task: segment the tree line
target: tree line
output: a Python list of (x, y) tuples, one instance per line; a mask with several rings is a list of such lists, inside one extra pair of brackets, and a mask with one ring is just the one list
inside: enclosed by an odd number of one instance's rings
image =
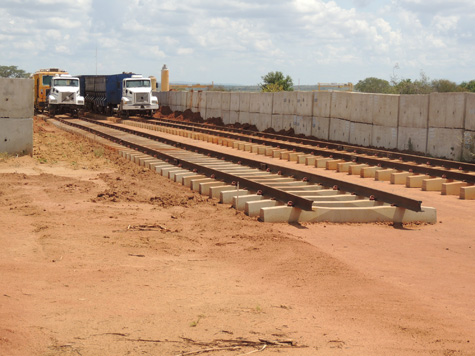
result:
[(395, 94), (428, 94), (434, 92), (438, 92), (442, 93), (447, 92), (475, 92), (475, 80), (465, 81), (460, 84), (454, 82), (446, 79), (441, 79), (431, 80), (422, 72), (418, 80), (392, 78), (390, 81), (373, 77), (369, 77), (363, 80), (360, 80), (354, 87), (355, 90), (359, 92), (372, 93)]

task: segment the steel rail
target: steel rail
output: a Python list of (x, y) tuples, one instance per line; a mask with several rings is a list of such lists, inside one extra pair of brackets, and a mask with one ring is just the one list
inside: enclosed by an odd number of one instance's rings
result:
[[(143, 137), (189, 151), (202, 154), (206, 156), (259, 169), (311, 183), (318, 184), (360, 196), (365, 196), (375, 200), (385, 202), (403, 208), (415, 211), (421, 211), (421, 201), (348, 182), (311, 173), (245, 158), (178, 142), (154, 135), (124, 127), (90, 119), (82, 118), (84, 121), (111, 129), (118, 130), (126, 133)], [(237, 180), (245, 182), (251, 190), (261, 190), (263, 194), (273, 196), (279, 200), (292, 202), (297, 207), (307, 210), (311, 210), (311, 200), (306, 199), (250, 180), (243, 180), (243, 178), (201, 166), (191, 162), (127, 141), (94, 129), (65, 120), (61, 122), (87, 130), (112, 141), (127, 145), (147, 154), (156, 155), (161, 158), (181, 167), (207, 173), (207, 175), (214, 175), (214, 178), (230, 183)]]
[[(475, 183), (475, 175), (468, 172), (475, 172), (475, 164), (414, 155), (405, 153), (387, 151), (329, 142), (253, 131), (225, 127), (211, 128), (205, 124), (179, 122), (169, 119), (154, 119), (162, 123), (155, 125), (160, 125), (179, 128), (216, 135), (253, 143), (269, 145), (275, 147), (328, 157), (388, 168), (407, 171), (471, 183)], [(243, 137), (242, 135), (219, 131), (239, 132), (250, 137)], [(143, 122), (145, 120), (131, 119), (130, 120)], [(153, 123), (149, 120), (144, 122)], [(268, 141), (270, 140), (281, 140), (279, 141)]]

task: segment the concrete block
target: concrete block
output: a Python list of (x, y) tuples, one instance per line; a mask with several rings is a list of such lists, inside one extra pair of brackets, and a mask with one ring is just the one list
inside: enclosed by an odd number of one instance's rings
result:
[(385, 94), (373, 94), (373, 124), (385, 127), (392, 127), (396, 128), (398, 124), (399, 101), (400, 97), (399, 95)]
[(375, 180), (378, 181), (389, 181), (391, 180), (391, 176), (392, 174), (398, 172), (394, 169), (381, 169), (383, 170), (379, 170), (375, 171)]
[(228, 191), (232, 190), (236, 191), (235, 187), (231, 185), (226, 185), (222, 183), (220, 184), (222, 185), (210, 186), (209, 189), (209, 196), (210, 198), (219, 199), (220, 197), (220, 193), (223, 191)]
[(410, 128), (419, 128), (419, 129), (428, 127), (429, 108), (429, 94), (418, 95), (410, 94), (405, 95), (400, 95), (399, 108), (399, 126)]
[(231, 92), (230, 105), (230, 106), (229, 110), (239, 112), (240, 108), (240, 93), (238, 92)]
[(348, 174), (353, 175), (361, 175), (361, 170), (366, 167), (368, 167), (368, 165), (366, 164), (354, 164), (349, 166)]
[(467, 130), (471, 131), (475, 131), (475, 93), (466, 93), (466, 100), (465, 119), (465, 123), (464, 128)]
[(252, 194), (245, 194), (243, 195), (239, 195), (239, 197), (235, 196), (233, 197), (232, 206), (237, 210), (242, 211), (246, 208), (245, 207), (246, 202), (257, 201), (261, 200), (263, 199), (262, 195)]
[(372, 166), (370, 167), (363, 167), (360, 172), (360, 177), (365, 178), (375, 178), (376, 172), (376, 171), (384, 169), (381, 167)]
[(312, 120), (312, 125), (311, 136), (315, 137), (322, 140), (329, 140), (330, 120), (332, 120), (328, 117), (313, 117)]
[(352, 93), (346, 92), (336, 91), (331, 93), (332, 94), (331, 99), (331, 106), (330, 117), (337, 119), (350, 120), (351, 116), (350, 111), (350, 105), (351, 97)]
[(250, 102), (250, 112), (265, 114), (272, 114), (273, 97), (274, 93), (251, 93)]
[(409, 188), (422, 188), (423, 181), (426, 179), (432, 178), (430, 176), (422, 174), (413, 174), (415, 175), (407, 176), (406, 179), (406, 187)]
[(314, 92), (313, 103), (313, 116), (318, 117), (328, 118), (330, 117), (331, 105), (332, 93), (327, 91), (325, 92)]
[(341, 119), (333, 118), (330, 120), (330, 124), (329, 139), (333, 141), (337, 141), (347, 143), (349, 142), (350, 130), (350, 121)]
[(415, 174), (408, 172), (395, 172), (390, 175), (390, 183), (393, 184), (406, 184), (406, 178)]
[(190, 109), (191, 110), (193, 106), (193, 93), (192, 91), (188, 91), (186, 94), (186, 109)]
[(460, 190), (460, 199), (471, 200), (475, 200), (475, 186), (467, 186), (465, 187), (461, 187)]
[(393, 149), (397, 148), (398, 142), (398, 128), (396, 127), (381, 126), (372, 124), (371, 145), (374, 147), (378, 147), (382, 148)]
[(342, 162), (337, 164), (337, 172), (349, 172), (350, 166), (356, 165), (356, 163), (354, 162)]
[(402, 127), (402, 126), (398, 128), (398, 150), (425, 153), (427, 152), (427, 128), (418, 128)]
[(244, 112), (249, 113), (250, 111), (250, 97), (251, 93), (246, 93), (243, 92), (239, 93), (239, 109), (240, 113)]
[(0, 78), (0, 118), (7, 118), (32, 119), (34, 112), (34, 88), (34, 83), (33, 79), (2, 78)]
[(297, 111), (297, 100), (298, 92), (292, 91), (284, 91), (283, 104), (283, 114), (286, 115), (295, 115)]
[(254, 92), (252, 93), (250, 93), (250, 105), (249, 112), (252, 113), (260, 113), (261, 100), (260, 99), (260, 93)]
[(350, 125), (349, 143), (355, 145), (359, 145), (367, 147), (371, 145), (372, 126), (371, 124), (367, 124), (355, 122), (351, 122)]
[(344, 160), (340, 159), (334, 159), (326, 162), (326, 164), (325, 168), (328, 170), (337, 170), (338, 166), (338, 164), (341, 164), (345, 162)]
[(423, 191), (441, 191), (442, 189), (442, 185), (447, 182), (447, 179), (441, 178), (429, 178), (422, 181), (422, 187), (421, 187)]
[(256, 217), (260, 215), (260, 210), (265, 207), (272, 207), (277, 206), (282, 204), (275, 200), (265, 199), (261, 199), (263, 200), (255, 201), (246, 201), (244, 210), (245, 214), (251, 217)]
[[(33, 117), (29, 118), (0, 118), (0, 153), (17, 154), (26, 154), (33, 155)], [(33, 109), (33, 101), (31, 101), (31, 106)], [(31, 113), (33, 116), (33, 111)], [(33, 89), (31, 89), (32, 93)]]
[(203, 195), (210, 195), (210, 188), (212, 187), (223, 186), (224, 184), (223, 182), (214, 180), (215, 181), (209, 182), (205, 182), (199, 183), (198, 188), (199, 193)]
[(231, 113), (229, 110), (221, 110), (221, 117), (224, 124), (226, 125), (231, 123), (230, 117)]
[(465, 101), (466, 97), (466, 93), (437, 93), (435, 92), (430, 94), (429, 113), (429, 127), (442, 128), (451, 128), (460, 129), (464, 128)]
[(306, 117), (312, 117), (313, 115), (313, 104), (314, 104), (313, 100), (314, 92), (304, 92), (298, 91), (297, 94), (296, 114), (297, 116)]
[(466, 186), (469, 185), (465, 182), (447, 182), (442, 184), (442, 188), (441, 193), (443, 195), (453, 195), (460, 196), (461, 188)]
[(436, 208), (424, 207), (422, 212), (415, 212), (402, 208), (387, 206), (365, 207), (339, 208), (315, 208), (311, 211), (307, 211), (296, 208), (282, 206), (284, 207), (267, 207), (261, 209), (259, 217), (261, 221), (268, 222), (330, 222), (341, 223), (348, 222), (353, 223), (376, 222), (394, 222), (398, 223), (423, 222), (435, 224), (437, 220)]
[(220, 202), (223, 204), (232, 204), (235, 198), (238, 197), (244, 196), (249, 195), (250, 191), (243, 189), (235, 190), (237, 189), (230, 189), (232, 190), (228, 190), (222, 191), (220, 193)]
[(204, 175), (194, 174), (196, 175), (190, 176), (184, 176), (182, 179), (182, 184), (187, 187), (191, 188), (191, 181), (198, 179), (203, 179), (207, 177)]
[(326, 168), (326, 165), (328, 161), (330, 161), (334, 160), (333, 158), (325, 157), (317, 157), (315, 160), (314, 166), (317, 168)]
[(433, 128), (432, 128), (428, 128), (427, 154), (432, 156), (437, 157), (456, 160), (460, 160), (462, 153), (463, 131), (462, 129)]
[(195, 191), (200, 191), (200, 185), (204, 183), (209, 183), (216, 182), (216, 180), (211, 178), (196, 178), (191, 180), (190, 181), (190, 188)]
[(360, 123), (373, 124), (373, 99), (374, 95), (372, 94), (352, 92), (350, 98), (350, 121), (354, 123)]
[(312, 128), (313, 118), (310, 116), (300, 116), (294, 115), (293, 125), (292, 126), (294, 129), (295, 134), (299, 135), (302, 134), (306, 136), (311, 136), (312, 132)]

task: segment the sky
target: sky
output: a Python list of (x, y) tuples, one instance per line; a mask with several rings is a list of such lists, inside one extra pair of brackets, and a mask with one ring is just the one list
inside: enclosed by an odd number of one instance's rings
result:
[(458, 83), (475, 79), (475, 0), (196, 0), (1, 0), (0, 5), (0, 65), (12, 65), (31, 73), (42, 68), (59, 67), (74, 75), (130, 72), (156, 76), (159, 81), (162, 65), (167, 64), (171, 83), (258, 85), (262, 81), (262, 77), (272, 71), (279, 71), (293, 79), (294, 87), (324, 83), (355, 83), (371, 76), (386, 80), (419, 79), (422, 74), (432, 79), (447, 79)]

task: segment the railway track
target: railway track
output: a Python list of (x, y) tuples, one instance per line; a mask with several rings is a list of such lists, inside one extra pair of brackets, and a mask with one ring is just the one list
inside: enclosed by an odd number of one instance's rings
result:
[[(261, 220), (271, 222), (321, 221), (350, 222), (388, 221), (399, 222), (423, 221), (433, 223), (437, 220), (435, 208), (422, 207), (421, 202), (413, 199), (341, 180), (258, 160), (222, 152), (219, 148), (215, 150), (181, 142), (179, 138), (171, 139), (151, 128), (158, 129), (157, 125), (139, 123), (143, 126), (153, 126), (133, 129), (127, 125), (128, 121), (123, 124), (111, 123), (103, 120), (59, 118), (51, 121), (62, 128), (85, 135), (117, 149), (121, 155), (162, 175), (188, 186), (193, 189), (229, 204), (251, 216), (258, 216)], [(205, 134), (207, 141), (229, 145), (228, 139)], [(191, 137), (204, 134), (188, 130), (179, 129), (174, 135)], [(166, 127), (165, 130), (178, 130)], [(239, 149), (240, 141), (236, 145)]]
[(404, 153), (388, 151), (334, 143), (316, 140), (223, 127), (211, 127), (205, 124), (183, 122), (167, 119), (158, 119), (146, 120), (132, 119), (123, 123), (134, 126), (139, 126), (146, 123), (149, 129), (161, 130), (161, 127), (192, 131), (243, 142), (235, 148), (247, 150), (253, 147), (257, 153), (321, 168), (331, 169), (350, 174), (357, 174), (364, 178), (373, 178), (377, 180), (387, 181), (393, 184), (404, 184), (409, 188), (420, 188), (424, 190), (439, 191), (445, 195), (459, 195), (461, 199), (475, 199), (475, 164), (447, 160)]

